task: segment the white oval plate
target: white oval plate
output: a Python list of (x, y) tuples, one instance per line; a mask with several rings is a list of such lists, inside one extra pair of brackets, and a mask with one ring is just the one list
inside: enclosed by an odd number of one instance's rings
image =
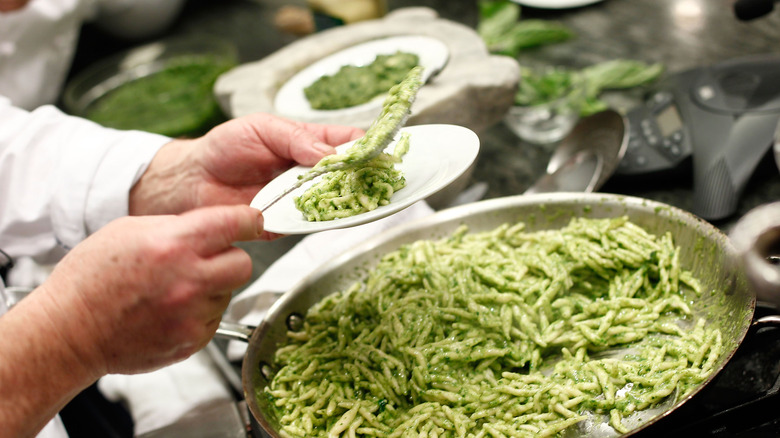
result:
[(313, 109), (304, 93), (304, 89), (323, 76), (335, 74), (342, 67), (346, 65), (360, 66), (370, 64), (379, 54), (392, 54), (398, 51), (415, 54), (419, 57), (419, 63), (424, 69), (422, 75), (423, 83), (443, 68), (449, 58), (449, 49), (443, 42), (435, 38), (417, 35), (391, 37), (368, 41), (348, 48), (324, 58), (310, 65), (293, 76), (278, 91), (274, 100), (274, 108), (280, 115), (293, 118), (300, 117), (313, 117), (324, 114), (333, 115), (339, 114), (348, 115), (354, 112), (362, 112), (375, 107), (378, 114), (385, 97), (381, 95), (363, 104), (336, 110), (321, 110)]
[(604, 0), (512, 0), (512, 1), (521, 5), (538, 8), (549, 9), (555, 9), (574, 8), (596, 3), (603, 1)]
[[(467, 128), (455, 125), (433, 124), (407, 127), (400, 131), (410, 133), (410, 149), (397, 166), (406, 178), (406, 187), (394, 193), (389, 204), (368, 212), (349, 217), (327, 221), (307, 221), (294, 204), (294, 199), (323, 177), (316, 178), (279, 200), (264, 212), (264, 227), (266, 231), (281, 234), (307, 234), (332, 229), (345, 228), (363, 224), (388, 216), (434, 194), (451, 183), (467, 170), (477, 157), (480, 145), (478, 136)], [(250, 206), (258, 208), (295, 183), (300, 175), (308, 171), (310, 167), (296, 166), (273, 180), (257, 193)], [(340, 152), (351, 146), (352, 141), (336, 148)], [(395, 141), (388, 146), (387, 151), (393, 151)]]

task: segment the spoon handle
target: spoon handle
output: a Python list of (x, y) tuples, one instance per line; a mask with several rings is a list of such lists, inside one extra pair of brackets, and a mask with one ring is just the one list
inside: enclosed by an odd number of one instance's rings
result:
[(322, 169), (315, 171), (310, 171), (303, 175), (293, 184), (258, 208), (262, 212), (264, 212), (278, 201), (307, 182), (325, 173), (335, 170), (333, 167), (323, 167)]

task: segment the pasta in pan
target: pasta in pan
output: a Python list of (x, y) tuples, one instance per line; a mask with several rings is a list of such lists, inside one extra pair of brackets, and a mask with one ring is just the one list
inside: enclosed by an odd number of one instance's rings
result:
[[(523, 224), (508, 224), (486, 232), (471, 233), (464, 226), (446, 239), (416, 241), (386, 255), (362, 282), (325, 298), (309, 310), (302, 330), (289, 333), (289, 343), (277, 350), (275, 361), (279, 368), (268, 387), (259, 389), (257, 397), (267, 397), (276, 411), (284, 437), (510, 437), (555, 436), (591, 415), (603, 416), (617, 432), (627, 432), (626, 417), (670, 398), (678, 401), (709, 376), (723, 350), (721, 333), (694, 319), (685, 298), (702, 293), (699, 282), (679, 264), (679, 252), (670, 235), (653, 236), (624, 217), (610, 219), (574, 219), (561, 230), (526, 232)], [(621, 348), (622, 354), (601, 354)]]

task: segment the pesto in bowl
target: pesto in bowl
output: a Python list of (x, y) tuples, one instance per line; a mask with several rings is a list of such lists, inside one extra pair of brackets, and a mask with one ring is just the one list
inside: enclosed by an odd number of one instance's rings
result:
[(347, 108), (365, 103), (382, 94), (401, 81), (411, 69), (419, 64), (419, 57), (414, 54), (398, 51), (393, 54), (380, 54), (369, 64), (360, 66), (354, 65), (344, 65), (335, 74), (322, 76), (304, 89), (304, 94), (313, 109), (324, 110), (333, 110)]
[(175, 137), (191, 137), (200, 135), (226, 119), (213, 94), (213, 86), (219, 76), (237, 64), (237, 56), (234, 48), (229, 44), (215, 39), (184, 39), (150, 44), (121, 53), (98, 62), (81, 72), (67, 85), (63, 99), (64, 109), (69, 113), (92, 120), (106, 127), (128, 130), (140, 130)]

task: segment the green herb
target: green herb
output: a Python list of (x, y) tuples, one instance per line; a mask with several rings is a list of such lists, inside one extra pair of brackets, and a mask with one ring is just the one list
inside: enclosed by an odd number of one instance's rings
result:
[[(660, 76), (663, 71), (662, 64), (649, 64), (639, 61), (623, 59), (617, 59), (596, 64), (577, 71), (560, 67), (551, 68), (541, 72), (525, 67), (521, 69), (521, 78), (515, 98), (515, 104), (519, 106), (530, 106), (562, 100), (562, 104), (576, 108), (581, 115), (588, 115), (607, 109), (607, 104), (598, 97), (604, 90), (632, 88), (651, 82)], [(516, 57), (523, 49), (562, 42), (574, 37), (574, 33), (563, 24), (554, 21), (535, 19), (521, 19), (521, 10), (520, 6), (508, 0), (478, 0), (480, 19), (476, 30), (491, 53), (500, 54)]]
[(480, 18), (477, 28), (477, 32), (486, 43), (488, 50), (492, 53), (516, 56), (521, 50), (542, 45), (556, 43), (572, 38), (574, 34), (569, 28), (562, 24), (554, 21), (535, 19), (520, 20), (521, 16), (521, 9), (518, 5), (507, 0), (480, 0), (479, 4)]
[(574, 88), (577, 77), (567, 70), (560, 68), (556, 68), (548, 70), (543, 73), (536, 72), (529, 68), (521, 68), (521, 77), (515, 99), (516, 105), (528, 106), (553, 101), (565, 96), (568, 92)]
[(588, 85), (596, 90), (630, 88), (645, 84), (654, 80), (662, 73), (664, 69), (660, 63), (648, 64), (640, 61), (623, 59), (617, 59), (592, 65), (583, 69), (582, 74)]
[(579, 113), (584, 116), (606, 109), (608, 105), (600, 99), (600, 95), (607, 90), (632, 88), (650, 83), (659, 77), (664, 71), (663, 65), (659, 63), (650, 64), (636, 60), (616, 59), (592, 65), (579, 70), (568, 69), (561, 67), (554, 67), (543, 71), (539, 71), (525, 67), (521, 68), (521, 79), (515, 97), (515, 104), (521, 106), (531, 106), (564, 99), (566, 104), (578, 109)]

